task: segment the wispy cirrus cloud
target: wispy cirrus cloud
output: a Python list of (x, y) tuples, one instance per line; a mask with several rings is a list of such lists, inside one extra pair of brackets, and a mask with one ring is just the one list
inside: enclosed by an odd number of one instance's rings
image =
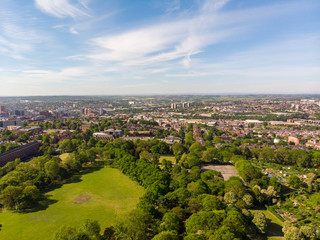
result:
[[(69, 17), (76, 18), (85, 16), (89, 16), (89, 14), (85, 11), (88, 10), (87, 3), (86, 1), (78, 1), (77, 3), (73, 4), (68, 0), (35, 0), (35, 4), (38, 9), (45, 13), (58, 18), (64, 18)], [(82, 9), (85, 7), (87, 9)]]
[(277, 16), (283, 15), (290, 12), (298, 11), (300, 7), (298, 3), (272, 5), (242, 10), (222, 11), (222, 8), (228, 4), (229, 0), (207, 0), (188, 16), (184, 14), (168, 21), (150, 24), (114, 34), (104, 35), (100, 37), (91, 39), (91, 44), (95, 49), (89, 54), (85, 54), (88, 58), (102, 62), (115, 64), (123, 66), (144, 66), (175, 61), (176, 65), (180, 65), (187, 69), (192, 67), (193, 57), (198, 54), (205, 52), (207, 47), (226, 41), (234, 41), (236, 36), (243, 36), (248, 32), (253, 31), (256, 23)]
[(46, 81), (57, 82), (62, 82), (66, 80), (73, 81), (77, 81), (80, 79), (92, 76), (93, 75), (91, 71), (93, 69), (90, 69), (86, 67), (70, 67), (68, 68), (64, 68), (60, 70), (53, 71), (53, 70), (34, 69), (28, 70), (24, 70), (21, 72), (25, 77), (27, 79), (32, 79), (32, 81), (38, 81), (40, 82), (44, 80), (42, 79), (46, 79)]
[(315, 0), (271, 0), (252, 1), (222, 0), (159, 0), (141, 1), (123, 0), (119, 1), (91, 0), (44, 0), (22, 1), (1, 0), (0, 9), (0, 43), (1, 81), (0, 94), (36, 94), (40, 92), (50, 94), (143, 93), (147, 92), (152, 93), (203, 92), (272, 91), (275, 83), (282, 82), (281, 89), (290, 92), (297, 92), (302, 88), (306, 92), (316, 92), (319, 88), (320, 63), (319, 58), (319, 1)]
[(110, 62), (117, 62), (123, 65), (131, 66), (138, 65), (146, 65), (158, 62), (172, 61), (181, 58), (185, 58), (184, 63), (185, 67), (190, 68), (191, 56), (200, 53), (203, 47), (217, 42), (236, 31), (228, 29), (212, 29), (218, 26), (217, 21), (212, 21), (217, 14), (219, 9), (223, 7), (228, 1), (226, 0), (216, 0), (214, 1), (207, 1), (196, 17), (183, 18), (139, 28), (113, 35), (108, 35), (92, 39), (91, 42), (97, 49), (96, 53), (89, 54), (88, 57), (96, 60)]
[(24, 59), (25, 57), (24, 55), (34, 50), (35, 46), (48, 38), (43, 36), (37, 30), (29, 26), (33, 26), (33, 19), (24, 18), (23, 14), (19, 14), (8, 9), (5, 3), (0, 6), (0, 52), (5, 55), (17, 59)]

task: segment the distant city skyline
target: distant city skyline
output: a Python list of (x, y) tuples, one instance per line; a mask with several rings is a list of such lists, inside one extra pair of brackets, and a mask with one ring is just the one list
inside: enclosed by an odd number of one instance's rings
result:
[(0, 9), (0, 96), (65, 95), (131, 95), (178, 94), (320, 94), (320, 0), (261, 0), (257, 1), (241, 0), (140, 0), (136, 1), (126, 0), (1, 0)]

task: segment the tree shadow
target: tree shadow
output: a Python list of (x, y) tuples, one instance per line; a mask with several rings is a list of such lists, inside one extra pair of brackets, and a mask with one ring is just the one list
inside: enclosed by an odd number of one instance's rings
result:
[(46, 210), (49, 206), (53, 204), (58, 202), (59, 201), (55, 199), (51, 199), (52, 195), (43, 195), (36, 205), (33, 208), (21, 211), (20, 213), (25, 213), (23, 214), (35, 212), (42, 211)]
[[(267, 217), (266, 218), (268, 226), (267, 228), (266, 235), (268, 237), (283, 237), (284, 235), (282, 230), (282, 226), (277, 223), (271, 221), (273, 220)], [(263, 211), (268, 210), (265, 206), (257, 206), (253, 209)], [(268, 211), (272, 214), (273, 216), (272, 212)]]
[(81, 171), (81, 172), (75, 174), (66, 179), (65, 179), (60, 183), (56, 183), (52, 184), (49, 186), (43, 191), (41, 192), (44, 194), (57, 189), (61, 188), (62, 186), (67, 184), (78, 183), (82, 181), (81, 177), (84, 175), (92, 173), (99, 170), (104, 167), (98, 166), (94, 166), (96, 167), (87, 167), (82, 170)]
[(271, 220), (269, 219), (267, 219), (268, 223), (268, 227), (267, 232), (268, 236), (283, 237), (284, 235), (282, 231), (282, 226), (279, 225), (279, 224), (271, 222)]

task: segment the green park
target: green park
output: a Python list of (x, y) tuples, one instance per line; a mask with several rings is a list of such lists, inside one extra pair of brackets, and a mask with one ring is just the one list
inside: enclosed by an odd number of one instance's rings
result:
[(45, 194), (50, 203), (45, 209), (38, 209), (32, 212), (25, 212), (21, 213), (4, 210), (0, 215), (0, 221), (2, 224), (2, 231), (0, 231), (0, 239), (13, 240), (27, 240), (31, 239), (33, 240), (52, 239), (54, 235), (61, 227), (66, 225), (77, 227), (87, 219), (93, 220), (97, 220), (103, 229), (108, 226), (115, 224), (136, 207), (140, 197), (144, 192), (143, 188), (116, 169), (104, 167), (105, 168), (86, 168), (78, 175), (73, 176), (69, 182)]

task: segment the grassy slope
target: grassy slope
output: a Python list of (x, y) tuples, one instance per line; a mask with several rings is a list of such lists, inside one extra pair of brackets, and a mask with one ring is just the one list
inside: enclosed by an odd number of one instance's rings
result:
[(69, 157), (70, 153), (64, 153), (60, 155), (60, 158), (63, 162), (64, 161)]
[[(118, 170), (109, 168), (104, 168), (97, 171), (90, 173), (81, 176), (80, 182), (66, 184), (59, 188), (47, 193), (50, 198), (58, 201), (50, 205), (46, 210), (30, 213), (23, 213), (25, 214), (6, 212), (0, 213), (0, 222), (2, 225), (2, 231), (0, 231), (0, 239), (13, 240), (27, 240), (31, 239), (35, 240), (52, 239), (53, 235), (61, 226), (66, 225), (78, 226), (86, 219), (98, 220), (101, 225), (102, 229), (114, 223), (135, 207), (144, 191), (142, 187), (139, 186)], [(84, 195), (91, 196), (88, 201), (81, 203), (74, 202), (78, 197)]]
[(282, 225), (283, 223), (275, 216), (268, 210), (258, 210), (265, 214), (266, 218), (270, 220), (270, 223), (268, 227), (267, 232), (268, 240), (284, 240), (283, 234), (282, 231)]

